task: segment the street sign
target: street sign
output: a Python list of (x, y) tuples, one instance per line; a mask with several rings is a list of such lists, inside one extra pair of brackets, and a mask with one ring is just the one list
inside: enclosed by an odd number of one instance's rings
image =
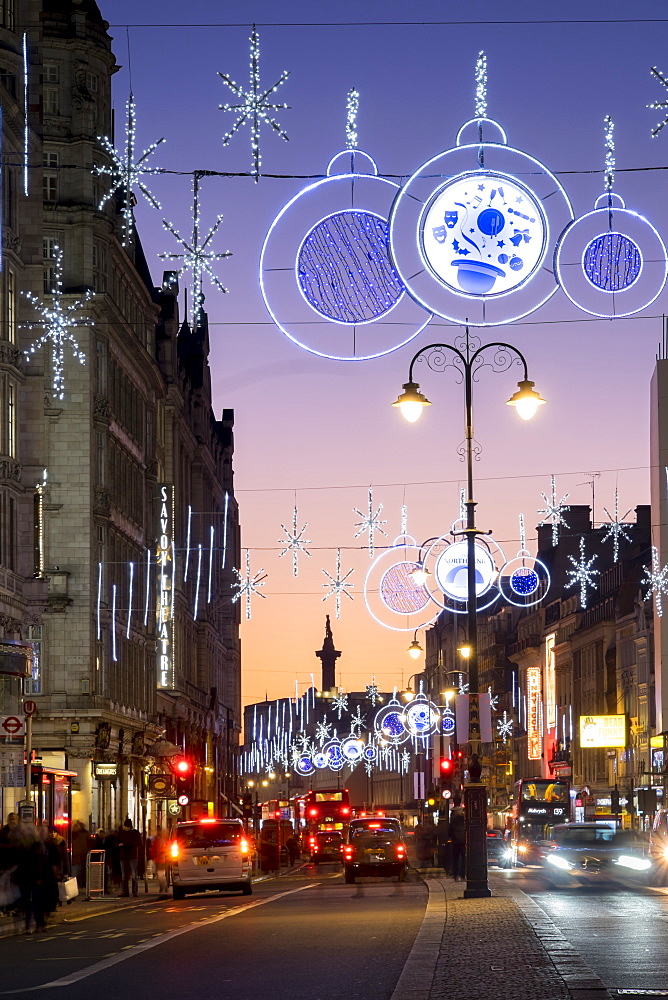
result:
[(95, 762), (94, 765), (95, 778), (117, 778), (117, 762)]
[(174, 782), (172, 773), (159, 773), (149, 775), (149, 791), (155, 796), (168, 798), (174, 794)]
[(183, 794), (178, 797), (178, 802), (179, 806), (184, 806), (188, 805), (189, 801), (189, 797), (187, 795)]
[(0, 736), (19, 737), (23, 737), (25, 732), (23, 720), (17, 716), (8, 716), (4, 717), (0, 717)]
[(181, 807), (178, 802), (174, 800), (170, 800), (168, 803), (168, 812), (170, 816), (179, 817), (181, 814)]
[(37, 711), (37, 703), (32, 700), (26, 700), (23, 704), (23, 708), (24, 714), (28, 717), (33, 716)]

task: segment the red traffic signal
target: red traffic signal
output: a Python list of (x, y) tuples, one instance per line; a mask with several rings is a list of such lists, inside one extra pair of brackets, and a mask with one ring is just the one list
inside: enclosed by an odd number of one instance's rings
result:
[(192, 770), (192, 763), (186, 759), (180, 758), (173, 762), (173, 768), (177, 775), (181, 775), (186, 776), (190, 774)]
[(454, 767), (454, 762), (449, 758), (445, 757), (440, 759), (440, 772), (441, 776), (447, 777), (452, 775)]

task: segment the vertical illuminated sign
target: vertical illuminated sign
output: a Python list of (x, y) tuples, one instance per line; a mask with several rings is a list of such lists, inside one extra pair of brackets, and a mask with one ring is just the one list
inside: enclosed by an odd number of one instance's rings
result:
[(158, 689), (174, 689), (173, 638), (173, 602), (172, 598), (173, 572), (173, 514), (174, 486), (167, 484), (160, 484), (159, 489), (158, 545), (156, 558), (157, 566), (157, 683)]
[(556, 728), (557, 724), (556, 705), (556, 682), (555, 659), (554, 647), (556, 638), (555, 633), (546, 637), (545, 642), (545, 691), (546, 713), (546, 727), (548, 731)]
[(541, 667), (528, 667), (526, 676), (527, 692), (527, 717), (526, 721), (527, 737), (527, 753), (528, 759), (533, 760), (541, 759), (542, 753), (541, 701)]

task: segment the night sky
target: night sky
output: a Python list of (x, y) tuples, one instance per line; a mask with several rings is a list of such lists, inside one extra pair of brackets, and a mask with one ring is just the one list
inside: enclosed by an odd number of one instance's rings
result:
[[(287, 143), (264, 125), (261, 132), (262, 171), (282, 178), (210, 177), (201, 181), (202, 225), (207, 231), (220, 213), (224, 218), (210, 249), (234, 254), (214, 266), (227, 295), (205, 283), (216, 411), (235, 409), (235, 482), (242, 524), (242, 546), (250, 550), (252, 572), (265, 571), (264, 599), (253, 597), (252, 619), (242, 625), (244, 702), (283, 695), (309, 684), (330, 612), (339, 659), (339, 681), (347, 690), (364, 688), (374, 674), (381, 689), (403, 684), (419, 665), (404, 653), (414, 633), (388, 631), (373, 621), (364, 607), (363, 584), (370, 562), (365, 536), (355, 539), (356, 508), (366, 512), (369, 485), (387, 523), (375, 546), (389, 545), (401, 530), (401, 505), (408, 507), (408, 530), (418, 541), (447, 532), (457, 515), (465, 471), (456, 450), (463, 437), (463, 391), (451, 374), (427, 373), (418, 379), (433, 404), (417, 425), (407, 425), (390, 405), (402, 389), (413, 353), (430, 342), (451, 342), (460, 330), (438, 317), (411, 343), (376, 360), (345, 362), (315, 357), (291, 343), (270, 320), (259, 289), (259, 256), (268, 227), (288, 201), (324, 173), (330, 158), (345, 148), (346, 94), (353, 85), (360, 92), (359, 146), (373, 156), (382, 176), (405, 180), (423, 163), (453, 145), (459, 127), (474, 114), (476, 56), (484, 49), (488, 62), (488, 114), (507, 129), (509, 144), (545, 163), (568, 192), (576, 218), (590, 211), (604, 187), (604, 116), (615, 120), (616, 191), (668, 239), (666, 196), (668, 128), (655, 140), (649, 134), (665, 113), (645, 108), (652, 101), (668, 101), (668, 90), (650, 75), (650, 67), (665, 68), (667, 20), (650, 20), (665, 8), (651, 2), (525, 3), (404, 3), (204, 2), (101, 0), (121, 69), (114, 78), (117, 147), (123, 144), (124, 104), (132, 88), (137, 108), (139, 150), (165, 136), (151, 163), (174, 172), (147, 179), (162, 206), (161, 214), (141, 200), (137, 210), (138, 227), (156, 284), (170, 264), (157, 255), (181, 249), (160, 224), (163, 218), (190, 235), (193, 170), (244, 172), (251, 168), (250, 130), (244, 126), (224, 148), (221, 140), (236, 118), (217, 109), (234, 98), (217, 73), (221, 71), (248, 87), (250, 25), (259, 26), (261, 80), (267, 89), (287, 69), (290, 75), (271, 100), (291, 106), (274, 114), (290, 138)], [(595, 481), (595, 520), (606, 521), (618, 487), (620, 514), (649, 499), (649, 385), (668, 301), (666, 290), (638, 316), (610, 321), (585, 316), (559, 291), (539, 311), (515, 323), (481, 332), (486, 339), (509, 341), (525, 354), (535, 386), (549, 403), (526, 425), (505, 404), (521, 375), (482, 373), (475, 394), (475, 434), (483, 450), (475, 471), (479, 528), (490, 528), (509, 559), (519, 550), (518, 513), (525, 515), (529, 548), (535, 551), (535, 526), (554, 472), (559, 497), (590, 504)], [(291, 528), (294, 503), (312, 557), (299, 556), (299, 576), (294, 579), (290, 553), (279, 559), (283, 524)], [(324, 601), (325, 569), (334, 576), (338, 547), (354, 600), (342, 596), (341, 619), (335, 620), (334, 598)]]

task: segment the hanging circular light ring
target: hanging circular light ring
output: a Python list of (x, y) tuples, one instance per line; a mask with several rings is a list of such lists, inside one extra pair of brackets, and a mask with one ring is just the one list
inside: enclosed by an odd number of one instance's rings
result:
[(405, 707), (403, 719), (404, 724), (410, 736), (414, 738), (422, 738), (430, 735), (437, 731), (440, 720), (440, 714), (438, 709), (424, 694), (420, 693)]
[[(369, 155), (357, 150), (345, 150), (331, 159), (326, 177), (304, 188), (283, 207), (272, 223), (265, 238), (260, 257), (260, 287), (267, 308), (276, 325), (294, 343), (313, 354), (337, 360), (358, 361), (378, 357), (400, 348), (419, 334), (432, 318), (408, 296), (389, 256), (388, 213), (399, 185), (378, 175), (377, 166)], [(332, 174), (333, 165), (342, 157), (349, 159), (350, 172)], [(359, 159), (364, 157), (370, 172), (362, 171)]]
[(498, 587), (504, 599), (509, 603), (518, 607), (528, 607), (536, 605), (542, 601), (548, 592), (551, 580), (548, 568), (542, 561), (532, 556), (525, 550), (521, 550), (516, 557), (505, 563), (499, 571), (498, 580)]
[(434, 621), (439, 613), (439, 607), (435, 605), (428, 590), (423, 585), (415, 583), (410, 574), (418, 568), (421, 561), (421, 550), (411, 535), (399, 535), (390, 548), (379, 554), (369, 566), (364, 583), (364, 598), (367, 609), (372, 618), (386, 628), (397, 631), (413, 631)]
[(411, 295), (426, 309), (455, 323), (483, 327), (498, 325), (520, 319), (543, 305), (557, 290), (551, 256), (555, 239), (574, 218), (570, 201), (560, 182), (540, 161), (506, 144), (481, 141), (457, 146), (432, 158), (415, 172), (397, 194), (390, 215), (390, 251), (398, 274)]
[[(468, 572), (468, 541), (441, 536), (431, 542), (424, 556), (423, 566), (430, 571), (425, 586), (429, 591), (432, 599), (442, 608), (456, 614), (467, 614)], [(490, 608), (499, 597), (497, 565), (505, 564), (506, 558), (501, 548), (490, 535), (478, 536), (475, 543), (476, 561), (476, 608), (478, 612)]]
[(385, 741), (395, 746), (405, 742), (410, 736), (403, 719), (404, 707), (398, 700), (394, 698), (379, 710), (374, 717), (374, 730), (378, 741)]
[[(623, 199), (612, 191), (598, 198), (592, 211), (573, 222), (562, 235), (556, 247), (554, 261), (557, 280), (572, 303), (591, 315), (608, 318), (631, 316), (649, 306), (663, 290), (668, 274), (666, 248), (658, 232), (650, 222), (642, 216), (626, 208)], [(604, 199), (606, 207), (598, 207)]]

